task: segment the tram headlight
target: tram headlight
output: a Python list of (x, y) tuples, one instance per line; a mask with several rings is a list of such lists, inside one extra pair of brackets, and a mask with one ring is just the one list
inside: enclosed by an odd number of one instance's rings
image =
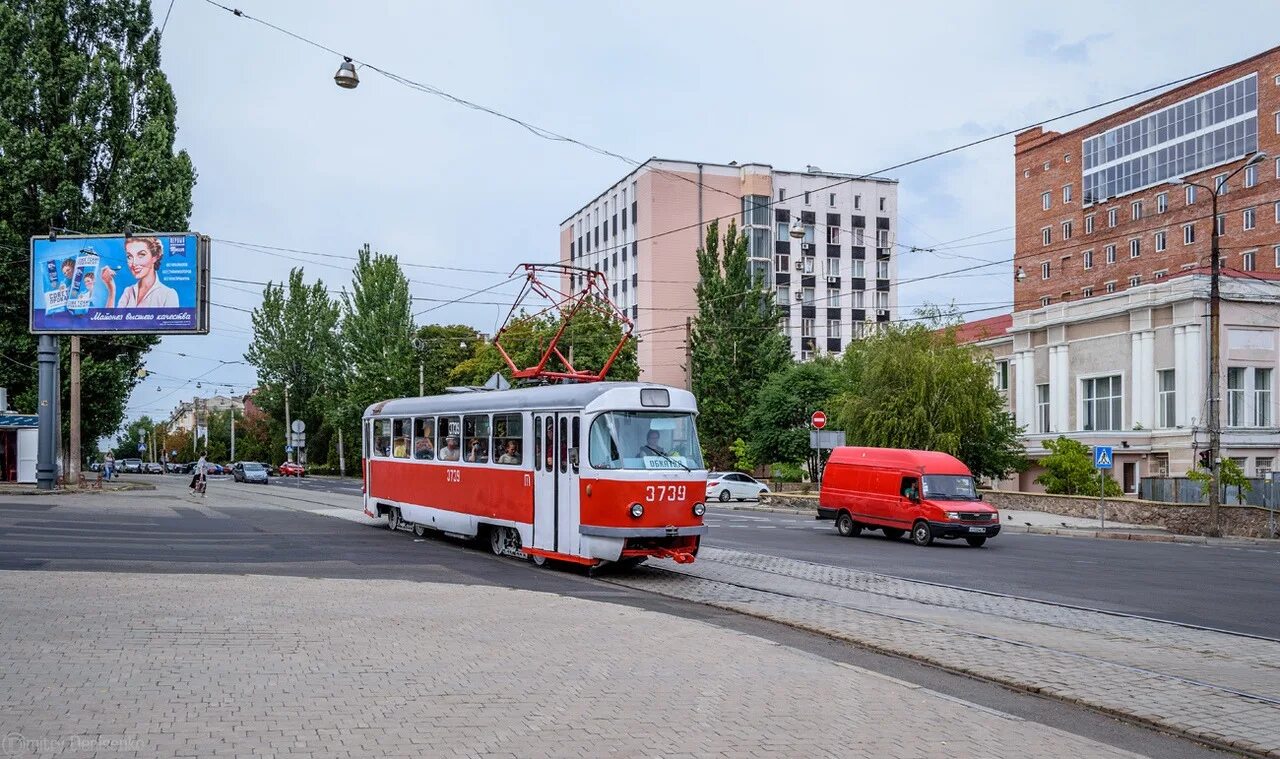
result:
[(642, 504), (638, 503), (634, 503), (630, 506), (629, 511), (630, 515), (634, 518), (639, 518), (643, 516), (644, 512), (644, 508)]
[(702, 517), (705, 513), (706, 509), (705, 504), (700, 502), (693, 504), (692, 510), (694, 515), (698, 517)]

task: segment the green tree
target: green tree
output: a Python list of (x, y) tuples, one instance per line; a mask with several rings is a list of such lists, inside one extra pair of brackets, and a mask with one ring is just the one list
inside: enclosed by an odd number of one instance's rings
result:
[[(1100, 478), (1099, 470), (1095, 469), (1090, 449), (1082, 443), (1060, 435), (1056, 440), (1045, 440), (1042, 445), (1050, 453), (1039, 461), (1045, 471), (1034, 480), (1045, 487), (1046, 492), (1054, 494), (1098, 496)], [(1117, 482), (1108, 473), (1102, 476), (1105, 496), (1121, 496), (1122, 490)]]
[(849, 345), (843, 360), (844, 388), (837, 405), (836, 422), (846, 431), (850, 444), (941, 451), (958, 457), (979, 478), (999, 478), (1026, 467), (1019, 429), (1005, 407), (1003, 399), (991, 382), (993, 367), (990, 357), (956, 342), (954, 330), (933, 331), (920, 324), (907, 327), (892, 327)]
[(342, 349), (338, 334), (339, 306), (328, 294), (322, 281), (305, 284), (303, 269), (295, 268), (290, 273), (287, 283), (268, 283), (264, 290), (261, 304), (254, 309), (251, 318), (254, 336), (243, 357), (256, 368), (260, 385), (252, 401), (272, 419), (279, 420), (282, 450), (285, 413), (285, 387), (289, 389), (289, 411), (292, 419), (302, 419), (307, 426), (308, 451), (324, 453), (322, 427), (329, 416), (329, 402), (339, 384), (339, 370), (342, 360)]
[[(1245, 498), (1251, 491), (1252, 485), (1239, 464), (1229, 458), (1225, 458), (1220, 461), (1221, 471), (1221, 484), (1223, 488), (1237, 487), (1237, 504), (1243, 504)], [(1196, 468), (1187, 472), (1186, 476), (1200, 484), (1203, 496), (1207, 497), (1212, 487), (1212, 474), (1202, 469)]]
[(124, 458), (136, 458), (149, 459), (148, 448), (144, 449), (144, 453), (139, 451), (139, 445), (146, 446), (156, 424), (149, 416), (144, 416), (125, 426), (121, 432), (117, 445), (112, 449), (118, 461)]
[(820, 463), (817, 453), (810, 446), (810, 419), (814, 411), (831, 407), (831, 401), (839, 392), (840, 368), (837, 362), (828, 357), (810, 362), (792, 365), (770, 376), (761, 389), (747, 416), (747, 425), (750, 431), (748, 443), (752, 458), (757, 461), (796, 464), (805, 464), (813, 481), (818, 481)]
[[(196, 174), (188, 154), (174, 150), (176, 100), (160, 65), (160, 40), (154, 29), (148, 0), (8, 0), (0, 3), (0, 263), (0, 353), (13, 360), (0, 362), (0, 386), (8, 387), (16, 407), (34, 412), (37, 403), (36, 338), (27, 332), (30, 282), (25, 260), (30, 236), (48, 234), (51, 226), (91, 233), (121, 232), (128, 223), (139, 229), (186, 230)], [(86, 338), (81, 345), (84, 388), (97, 390), (81, 410), (85, 448), (119, 428), (130, 392), (136, 384), (144, 353), (159, 340), (148, 335)], [(69, 398), (68, 345), (63, 341), (63, 403)]]
[(704, 245), (696, 252), (700, 279), (696, 289), (698, 308), (692, 327), (692, 387), (699, 404), (698, 432), (709, 467), (730, 468), (736, 460), (731, 449), (734, 440), (751, 438), (744, 411), (751, 408), (766, 379), (791, 363), (790, 346), (779, 327), (780, 315), (767, 282), (752, 282), (748, 266), (746, 237), (732, 221), (721, 240), (718, 222), (714, 221), (707, 228)]
[[(600, 371), (622, 336), (622, 324), (595, 309), (583, 309), (573, 316), (558, 344), (562, 353), (572, 356), (574, 367), (579, 370)], [(536, 316), (523, 314), (513, 319), (501, 339), (502, 345), (519, 367), (526, 368), (536, 364), (560, 327), (560, 320), (550, 315)], [(451, 384), (480, 385), (497, 371), (511, 380), (511, 371), (493, 344), (481, 343), (475, 346), (471, 356), (457, 365), (450, 373)], [(634, 381), (639, 374), (635, 339), (627, 339), (605, 378), (611, 381)], [(544, 367), (549, 371), (565, 371), (564, 363), (553, 356)]]
[(464, 325), (449, 325), (429, 324), (417, 328), (414, 345), (421, 368), (425, 395), (441, 394), (451, 383), (450, 376), (457, 366), (474, 357), (482, 341), (482, 337), (474, 328)]

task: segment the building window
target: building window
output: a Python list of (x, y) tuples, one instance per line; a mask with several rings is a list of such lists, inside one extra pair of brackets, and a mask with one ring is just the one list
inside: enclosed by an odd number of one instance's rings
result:
[(1226, 230), (1225, 225), (1225, 215), (1221, 214), (1216, 217), (1216, 228), (1218, 236), (1224, 235)]
[(1106, 263), (1109, 264), (1116, 264), (1116, 245), (1109, 245), (1104, 248)]
[(1062, 189), (1063, 203), (1072, 203), (1072, 184), (1067, 184)]
[(1242, 254), (1242, 260), (1241, 267), (1242, 271), (1249, 272), (1256, 271), (1256, 251), (1249, 251)]
[(1115, 227), (1118, 222), (1118, 209), (1112, 208), (1107, 211), (1108, 227)]
[(1051, 304), (1051, 299), (1048, 295), (1040, 299), (1040, 303), (1041, 307), (1046, 307)]
[(1168, 269), (1163, 269), (1157, 271), (1153, 273), (1154, 280), (1162, 280), (1166, 278), (1168, 274)]
[(1280, 269), (1280, 245), (1278, 245), (1273, 247), (1273, 252), (1276, 269)]
[(1140, 275), (1131, 275), (1128, 280), (1128, 285), (1130, 288), (1139, 286), (1141, 281)]
[(1046, 227), (1042, 229), (1042, 245), (1047, 246), (1051, 244), (1051, 227)]
[(1248, 208), (1243, 210), (1242, 217), (1242, 226), (1245, 231), (1254, 229), (1256, 222), (1256, 209), (1252, 208)]
[(1162, 428), (1172, 428), (1176, 426), (1176, 394), (1175, 373), (1173, 369), (1157, 371), (1158, 387), (1158, 425)]
[(829, 207), (836, 207), (836, 193), (829, 193)]
[(785, 243), (790, 240), (789, 233), (789, 225), (785, 222), (777, 222), (776, 227), (776, 241)]
[(853, 239), (852, 244), (857, 247), (862, 247), (865, 245), (864, 232), (864, 228), (860, 227), (855, 227), (853, 230)]
[(852, 308), (857, 309), (861, 309), (865, 308), (865, 293), (861, 290), (853, 290), (851, 293)]
[(1168, 209), (1168, 192), (1161, 192), (1156, 197), (1156, 209), (1158, 214), (1164, 214)]
[(809, 338), (813, 337), (814, 319), (812, 318), (802, 318), (801, 323), (801, 338)]
[(1036, 431), (1040, 433), (1047, 433), (1052, 432), (1051, 428), (1050, 405), (1050, 386), (1047, 384), (1038, 384), (1036, 387), (1036, 412), (1037, 426)]
[(1257, 457), (1255, 460), (1255, 477), (1261, 478), (1265, 479), (1266, 475), (1272, 471), (1274, 457)]
[(1139, 257), (1141, 253), (1140, 248), (1140, 239), (1131, 239), (1129, 242), (1129, 250), (1131, 259)]
[(1187, 185), (1185, 188), (1185, 201), (1186, 205), (1190, 205), (1194, 203), (1196, 198), (1196, 187), (1192, 185)]
[(1183, 235), (1184, 245), (1189, 245), (1195, 242), (1195, 229), (1194, 224), (1189, 223), (1183, 225), (1182, 232), (1183, 230)]
[(806, 206), (810, 204), (810, 199), (811, 193), (808, 191), (803, 191), (803, 202)]
[(852, 262), (852, 267), (851, 276), (855, 278), (864, 278), (865, 276), (864, 266), (865, 262), (861, 259), (854, 259)]
[(1009, 361), (997, 361), (995, 365), (995, 372), (994, 383), (997, 390), (1004, 391), (1009, 389)]
[(837, 319), (829, 319), (827, 323), (827, 338), (841, 338), (841, 322)]
[(889, 261), (879, 260), (876, 262), (877, 266), (877, 278), (883, 280), (889, 279)]
[(1271, 382), (1273, 370), (1269, 368), (1254, 368), (1254, 427), (1270, 427), (1272, 423), (1272, 399)]
[(853, 206), (855, 210), (861, 210), (861, 195), (854, 195), (854, 202)]
[(813, 274), (815, 270), (815, 261), (813, 256), (805, 256), (803, 259), (803, 263), (802, 274)]
[(788, 304), (789, 305), (791, 297), (790, 285), (778, 285), (776, 293), (776, 302), (780, 305)]
[(889, 230), (885, 229), (879, 229), (877, 232), (877, 247), (882, 249), (890, 247), (889, 236)]
[(1116, 290), (1116, 281), (1105, 282), (1104, 289), (1106, 293), (1114, 293)]
[(879, 197), (879, 211), (886, 211), (886, 197)]
[(1274, 205), (1275, 222), (1280, 224), (1280, 201), (1277, 201)]
[(1093, 257), (1094, 251), (1090, 250), (1085, 250), (1082, 255), (1083, 263), (1083, 268), (1087, 270), (1093, 268)]
[(889, 307), (889, 293), (885, 291), (876, 291), (876, 306), (877, 310), (887, 311)]
[(1212, 185), (1220, 196), (1228, 194), (1229, 189), (1227, 183), (1228, 173), (1223, 173), (1213, 177), (1213, 185)]
[(785, 202), (785, 189), (779, 189), (777, 195), (777, 202)]
[(1117, 431), (1122, 429), (1122, 393), (1121, 376), (1114, 376), (1082, 379), (1083, 431)]
[(1131, 203), (1131, 220), (1140, 220), (1142, 217), (1142, 201), (1135, 201)]
[(1091, 234), (1094, 232), (1095, 222), (1095, 216), (1091, 214), (1085, 217), (1085, 221), (1084, 228), (1085, 234)]
[(1227, 371), (1227, 414), (1226, 427), (1241, 427), (1244, 423), (1245, 377), (1246, 367), (1229, 367)]
[(790, 256), (787, 254), (777, 254), (775, 257), (775, 270), (779, 272), (790, 272)]
[(1163, 252), (1166, 248), (1166, 231), (1159, 231), (1155, 233), (1155, 252)]
[(814, 224), (806, 224), (802, 226), (804, 234), (802, 239), (802, 243), (812, 245), (815, 241)]
[(832, 287), (828, 289), (826, 298), (827, 306), (833, 308), (838, 308), (842, 306), (842, 293), (840, 289), (835, 287)]
[(1042, 262), (1041, 270), (1042, 280), (1046, 280), (1050, 279), (1051, 273), (1051, 266), (1050, 262)]
[(1082, 287), (1081, 294), (1082, 298), (1088, 298), (1093, 296), (1093, 287)]
[(1061, 223), (1062, 235), (1062, 240), (1070, 240), (1072, 236), (1072, 229), (1073, 225), (1072, 221), (1065, 221)]
[(1253, 188), (1257, 183), (1257, 164), (1247, 166), (1244, 171), (1244, 186), (1247, 188)]
[(839, 245), (841, 241), (841, 228), (835, 225), (827, 225), (827, 244)]

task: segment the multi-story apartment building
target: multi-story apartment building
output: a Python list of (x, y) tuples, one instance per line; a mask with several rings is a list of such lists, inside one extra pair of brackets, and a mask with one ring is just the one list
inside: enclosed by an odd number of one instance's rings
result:
[[(1015, 148), (1016, 220), (1015, 311), (1090, 298), (1150, 283), (1209, 262), (1212, 223), (1219, 228), (1221, 257), (1226, 269), (1248, 272), (1280, 272), (1280, 48), (1275, 48), (1066, 133), (1045, 132), (1040, 126), (1017, 135)], [(1259, 149), (1271, 157), (1236, 174), (1219, 195), (1217, 219), (1212, 218), (1210, 193), (1199, 187), (1169, 183), (1184, 178), (1212, 189)]]
[(179, 403), (171, 414), (167, 423), (171, 431), (184, 430), (194, 430), (198, 424), (204, 424), (204, 415), (210, 412), (218, 412), (233, 410), (243, 413), (245, 409), (245, 400), (241, 397), (231, 397), (215, 395), (208, 398), (195, 398), (191, 401), (184, 401)]
[[(641, 379), (679, 386), (687, 385), (686, 325), (697, 309), (695, 290), (698, 279), (696, 251), (705, 239), (706, 225), (719, 217), (722, 233), (731, 218), (747, 233), (752, 276), (774, 289), (796, 357), (803, 360), (821, 353), (837, 353), (876, 324), (890, 321), (897, 310), (897, 261), (893, 251), (897, 225), (896, 180), (828, 173), (811, 166), (804, 172), (777, 171), (767, 164), (720, 164), (654, 159), (627, 174), (563, 221), (560, 230), (560, 262), (605, 273), (613, 299), (635, 321)], [(565, 287), (581, 284), (565, 280)]]
[[(1181, 476), (1195, 465), (1197, 451), (1208, 447), (1207, 415), (1208, 331), (1205, 321), (1209, 297), (1209, 276), (1201, 269), (1123, 291), (968, 323), (960, 329), (959, 339), (988, 349), (995, 360), (995, 382), (1024, 431), (1028, 456), (1034, 461), (1047, 454), (1042, 441), (1064, 435), (1088, 445), (1111, 445), (1115, 452), (1115, 477), (1127, 492), (1133, 493), (1144, 476)], [(1273, 469), (1280, 452), (1280, 408), (1277, 404), (1277, 371), (1280, 367), (1280, 288), (1274, 275), (1254, 278), (1235, 274), (1222, 278), (1222, 457), (1234, 459), (1249, 476), (1261, 477)], [(1014, 482), (1019, 490), (1039, 490), (1033, 481), (1043, 469), (1035, 465)]]

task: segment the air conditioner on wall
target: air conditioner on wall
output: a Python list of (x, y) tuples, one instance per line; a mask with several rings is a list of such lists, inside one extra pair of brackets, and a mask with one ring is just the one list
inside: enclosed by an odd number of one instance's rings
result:
[(804, 296), (803, 292), (796, 292), (794, 298), (795, 301), (799, 302), (803, 300)]
[(888, 314), (888, 310), (886, 309), (878, 309), (876, 312), (877, 316), (887, 316)]
[(795, 270), (799, 272), (803, 272), (804, 268), (803, 261), (796, 261), (794, 265)]
[(838, 281), (840, 277), (833, 275), (826, 277), (826, 281), (829, 283), (834, 283)]
[(812, 243), (801, 243), (801, 251), (812, 251), (814, 247)]

